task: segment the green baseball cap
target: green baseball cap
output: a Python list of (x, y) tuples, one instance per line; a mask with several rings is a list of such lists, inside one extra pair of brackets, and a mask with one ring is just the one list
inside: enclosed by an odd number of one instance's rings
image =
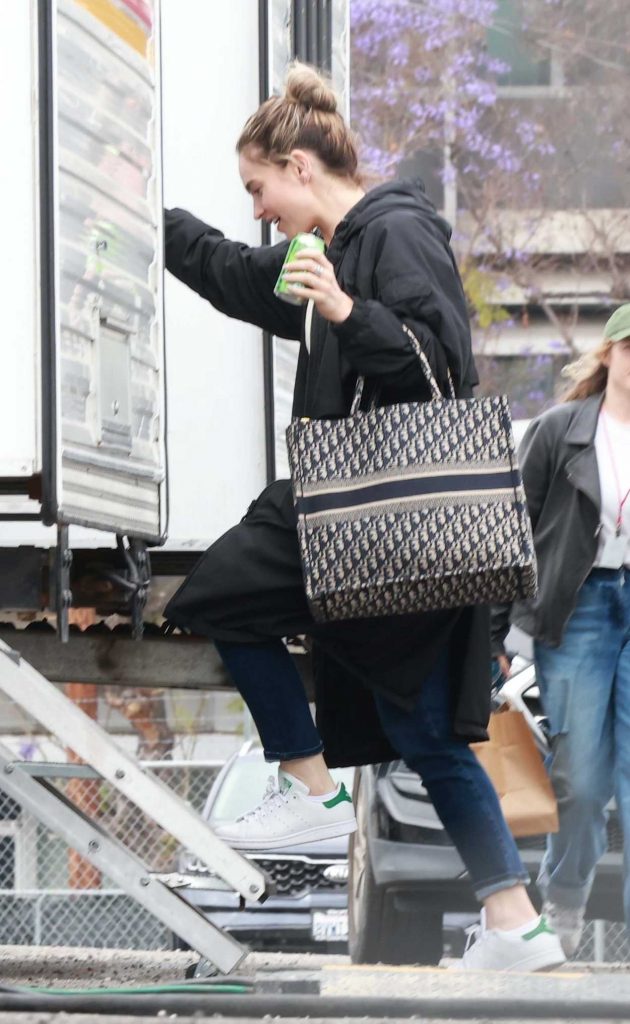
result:
[(630, 303), (626, 303), (618, 308), (610, 317), (607, 322), (604, 329), (604, 337), (609, 340), (616, 341), (622, 340), (630, 337)]

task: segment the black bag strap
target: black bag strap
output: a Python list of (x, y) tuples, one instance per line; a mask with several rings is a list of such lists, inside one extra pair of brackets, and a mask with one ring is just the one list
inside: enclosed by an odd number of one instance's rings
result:
[[(427, 358), (422, 350), (420, 343), (411, 329), (404, 322), (401, 327), (409, 339), (418, 358), (425, 378), (431, 391), (431, 401), (442, 401), (444, 397), (434, 376)], [(366, 377), (358, 376), (350, 412), (351, 415), (358, 414)], [(449, 398), (456, 398), (454, 386), (450, 370), (448, 370), (448, 382)], [(371, 408), (375, 408), (376, 400), (376, 395), (374, 395), (371, 404)]]

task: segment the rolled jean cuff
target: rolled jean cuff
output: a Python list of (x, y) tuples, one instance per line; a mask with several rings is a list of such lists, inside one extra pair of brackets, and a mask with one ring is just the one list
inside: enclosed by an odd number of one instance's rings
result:
[(266, 762), (288, 761), (316, 755), (323, 752), (324, 746), (321, 740), (317, 745), (311, 748), (300, 751), (288, 751), (280, 752), (264, 749), (264, 758)]
[(544, 894), (544, 898), (564, 909), (575, 910), (583, 910), (586, 906), (590, 892), (590, 887), (559, 886), (556, 884), (545, 885), (541, 883), (539, 878), (537, 885), (539, 890)]
[(529, 885), (531, 880), (529, 873), (525, 871), (524, 872), (499, 879), (491, 879), (484, 883), (478, 883), (473, 886), (476, 897), (480, 902), (495, 893), (520, 885)]

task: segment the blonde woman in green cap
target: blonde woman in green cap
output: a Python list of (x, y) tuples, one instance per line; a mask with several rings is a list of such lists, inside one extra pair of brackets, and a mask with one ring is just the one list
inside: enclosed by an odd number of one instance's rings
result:
[[(597, 863), (606, 849), (606, 806), (615, 794), (625, 837), (630, 837), (630, 302), (617, 309), (606, 324), (601, 345), (564, 370), (573, 382), (561, 403), (532, 422), (522, 442), (520, 455), (539, 565), (539, 593), (535, 600), (496, 610), (493, 615), (493, 647), (505, 676), (510, 670), (503, 643), (511, 620), (533, 638), (537, 677), (552, 739), (551, 777), (559, 802), (560, 832), (549, 836), (538, 880), (544, 898), (547, 917), (560, 936), (566, 956), (575, 953), (582, 933), (585, 910)], [(627, 928), (630, 924), (630, 842), (626, 842), (624, 869), (624, 908)]]

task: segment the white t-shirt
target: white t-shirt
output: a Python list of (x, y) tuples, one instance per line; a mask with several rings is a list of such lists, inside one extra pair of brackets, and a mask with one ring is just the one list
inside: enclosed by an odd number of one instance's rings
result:
[[(599, 564), (606, 542), (615, 535), (619, 504), (630, 488), (630, 425), (615, 419), (603, 410), (600, 414), (595, 440), (595, 448), (599, 473), (601, 501), (601, 527), (595, 566)], [(630, 567), (630, 495), (623, 506), (621, 533), (626, 538), (625, 565)]]

